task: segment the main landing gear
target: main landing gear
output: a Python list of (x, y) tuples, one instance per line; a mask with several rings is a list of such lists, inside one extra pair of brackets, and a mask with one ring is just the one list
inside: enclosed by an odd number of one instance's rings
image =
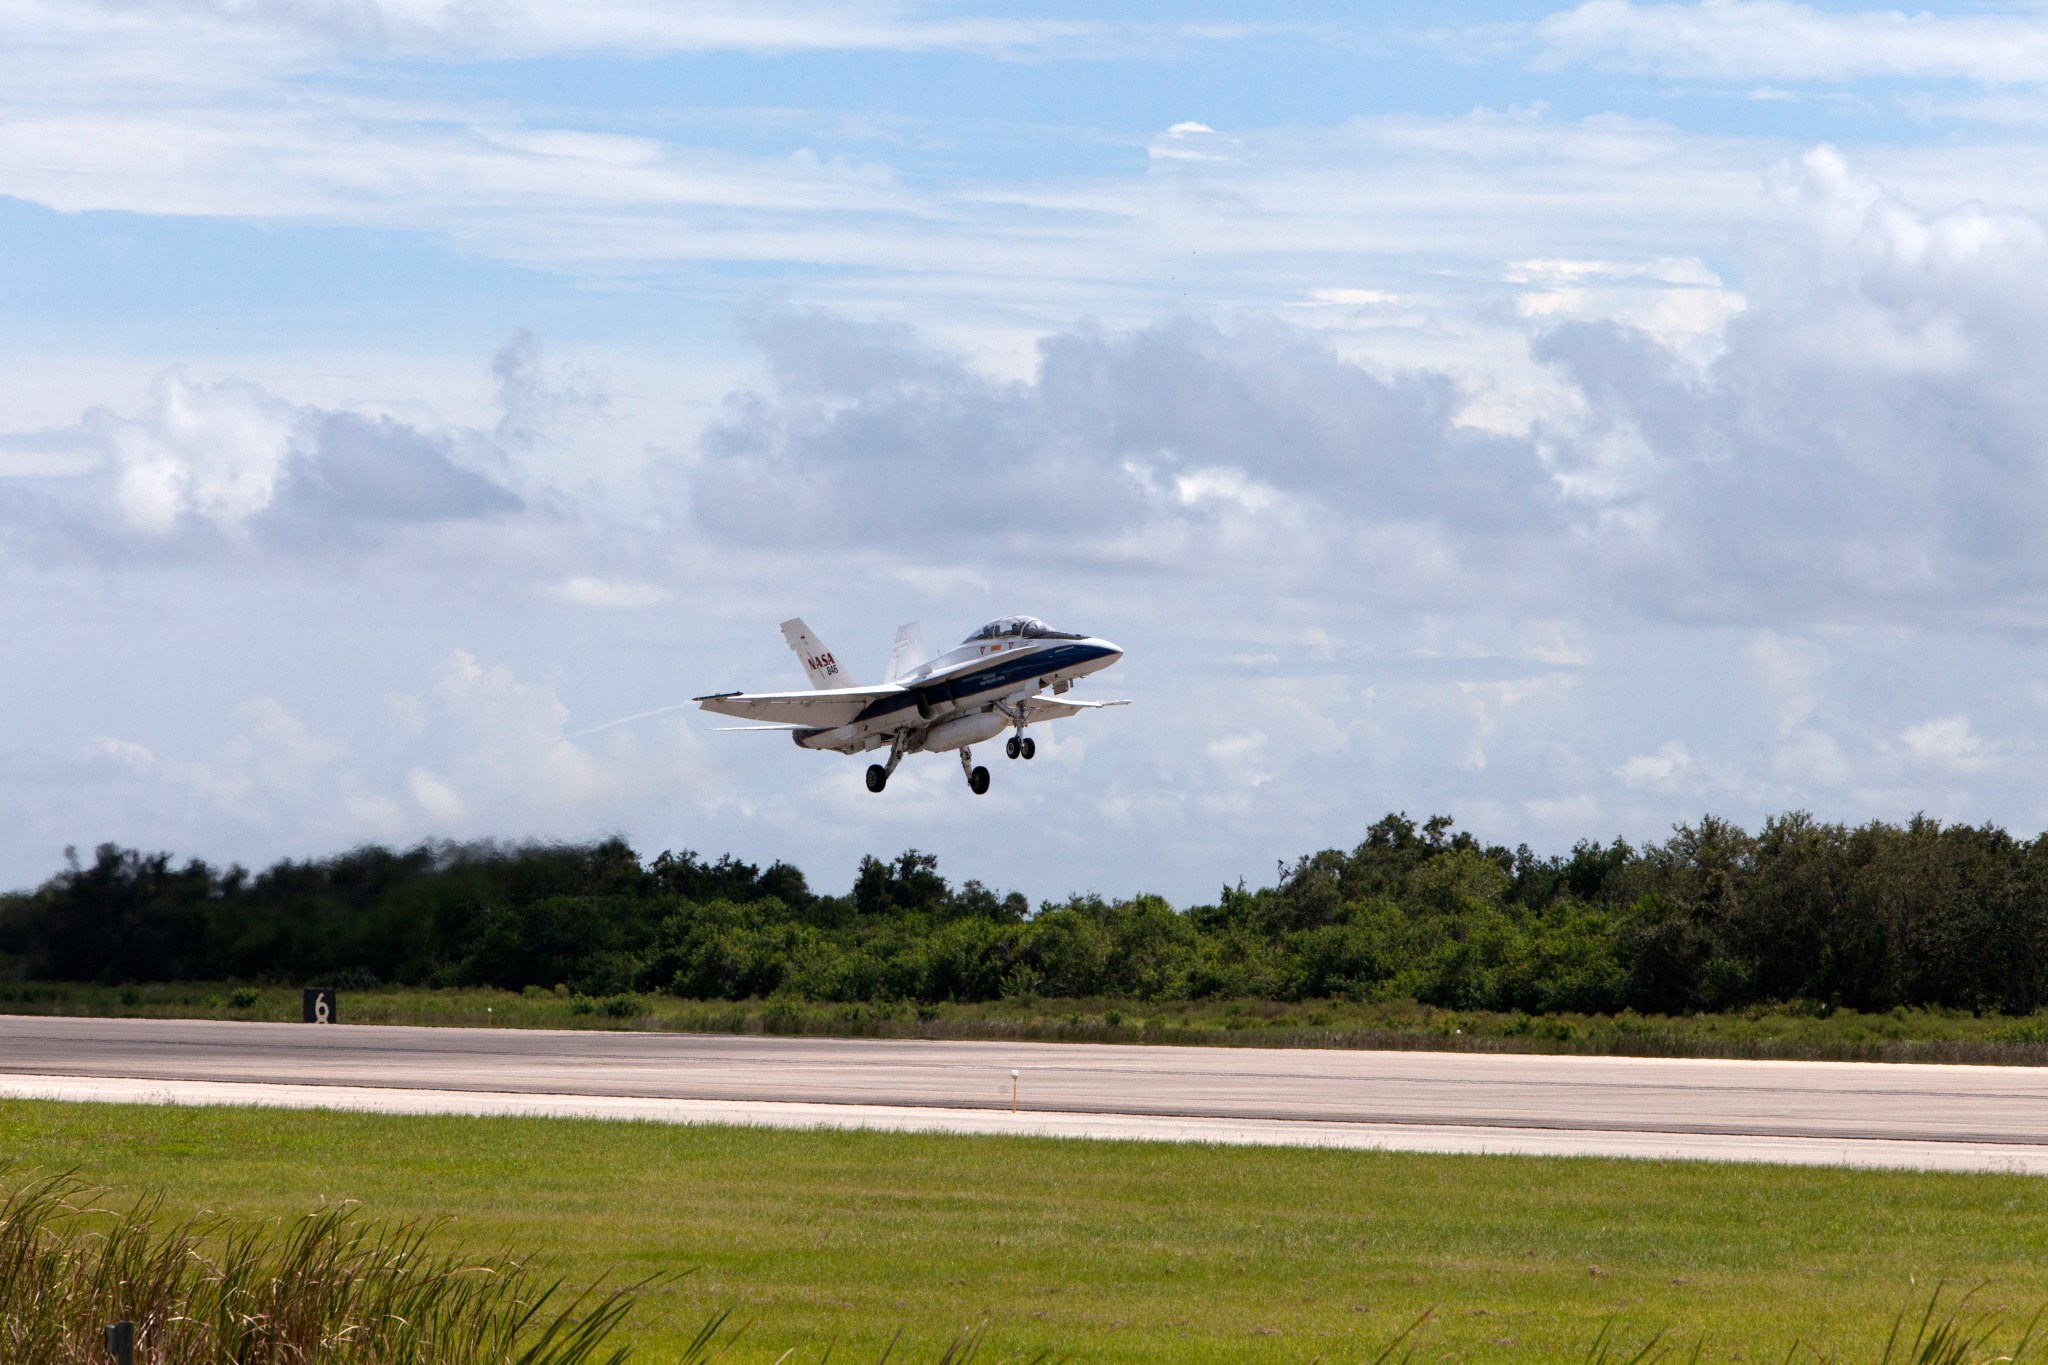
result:
[[(876, 794), (884, 791), (889, 778), (903, 757), (903, 748), (900, 744), (893, 746), (888, 765), (872, 764), (866, 769), (865, 779), (868, 790)], [(986, 794), (991, 784), (991, 778), (987, 768), (973, 764), (970, 748), (963, 746), (959, 751), (963, 770), (971, 791), (977, 795)], [(1032, 742), (1027, 739), (1022, 742), (1021, 756), (1029, 758), (1033, 750)], [(1009, 742), (1012, 757), (1018, 757), (1018, 741), (1014, 738)]]
[(964, 746), (960, 749), (961, 764), (971, 791), (977, 795), (985, 794), (990, 787), (991, 779), (987, 768), (972, 764), (970, 747)]
[(901, 743), (892, 745), (892, 751), (887, 765), (873, 764), (866, 770), (866, 784), (869, 792), (880, 793), (885, 789), (888, 779), (900, 762), (903, 755)]

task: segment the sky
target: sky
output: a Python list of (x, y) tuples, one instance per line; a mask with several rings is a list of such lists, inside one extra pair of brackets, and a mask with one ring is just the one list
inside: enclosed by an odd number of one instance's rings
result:
[[(1653, 3), (954, 5), (753, 0), (0, 0), (0, 886), (32, 886), (101, 841), (254, 866), (377, 842), (594, 839), (797, 863), (824, 890), (844, 889), (862, 855), (930, 850), (945, 873), (1044, 898), (1155, 892), (1188, 905), (1322, 847), (1351, 847), (1386, 812), (1447, 813), (1488, 841), (1563, 852), (1579, 839), (1653, 841), (1709, 812), (1754, 827), (1770, 813), (2048, 826), (2048, 119), (2048, 7), (1989, 3), (1902, 11), (1756, 0)], [(952, 755), (912, 757), (878, 798), (853, 760), (715, 726), (689, 696), (804, 686), (776, 623), (800, 614), (859, 681), (880, 681), (896, 625), (916, 619), (937, 648), (1011, 612), (1114, 639), (1127, 657), (1078, 694), (1133, 705), (1044, 727), (1029, 766), (985, 749), (994, 789), (972, 797)]]

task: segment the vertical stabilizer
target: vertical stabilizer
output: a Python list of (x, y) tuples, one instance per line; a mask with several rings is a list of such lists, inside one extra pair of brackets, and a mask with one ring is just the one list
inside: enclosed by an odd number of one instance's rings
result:
[(927, 660), (920, 623), (912, 622), (899, 626), (891, 651), (886, 682), (896, 682)]
[(785, 638), (802, 663), (813, 686), (820, 689), (858, 686), (800, 618), (782, 622), (781, 629)]

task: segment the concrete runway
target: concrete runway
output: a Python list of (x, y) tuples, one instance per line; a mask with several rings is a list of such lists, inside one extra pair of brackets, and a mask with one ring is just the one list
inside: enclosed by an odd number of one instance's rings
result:
[[(1106, 1045), (898, 1041), (0, 1016), (0, 1096), (493, 1114), (526, 1113), (599, 1117), (1479, 1152), (1657, 1157), (2048, 1173), (2048, 1069)], [(1018, 1114), (1011, 1114), (1011, 1069), (1018, 1069)]]

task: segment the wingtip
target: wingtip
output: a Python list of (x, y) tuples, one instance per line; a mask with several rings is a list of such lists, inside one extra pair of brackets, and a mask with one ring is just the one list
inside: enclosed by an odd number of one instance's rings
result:
[(712, 700), (721, 700), (744, 695), (743, 691), (729, 691), (690, 698), (694, 702), (704, 702)]

